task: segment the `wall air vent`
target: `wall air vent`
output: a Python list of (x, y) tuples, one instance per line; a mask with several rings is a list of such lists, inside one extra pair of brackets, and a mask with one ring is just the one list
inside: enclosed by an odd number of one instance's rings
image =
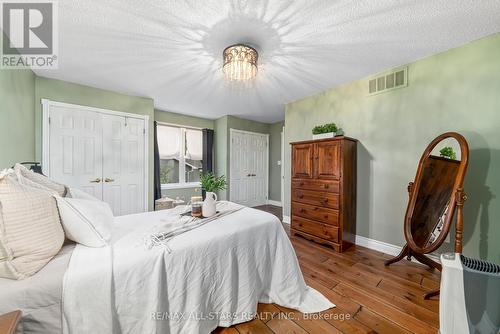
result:
[(408, 67), (402, 67), (377, 75), (373, 77), (368, 80), (368, 95), (373, 95), (394, 90), (400, 88), (407, 87), (408, 83)]

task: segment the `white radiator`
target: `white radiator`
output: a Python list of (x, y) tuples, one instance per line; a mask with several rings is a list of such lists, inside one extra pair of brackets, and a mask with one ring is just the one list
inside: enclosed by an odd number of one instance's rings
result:
[(478, 334), (500, 334), (500, 266), (495, 264), (480, 260), (468, 258), (460, 254), (447, 253), (441, 256), (441, 262), (443, 267), (441, 279), (440, 306), (440, 334), (467, 334), (471, 333)]

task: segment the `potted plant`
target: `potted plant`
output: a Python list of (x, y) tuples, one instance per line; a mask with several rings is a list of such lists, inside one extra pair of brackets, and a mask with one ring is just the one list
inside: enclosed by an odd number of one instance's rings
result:
[(206, 193), (209, 192), (214, 193), (217, 191), (226, 189), (227, 185), (226, 177), (223, 175), (219, 177), (216, 177), (214, 173), (210, 172), (206, 173), (204, 173), (200, 175), (200, 181), (202, 188), (202, 197), (204, 201), (206, 198)]
[(452, 147), (446, 146), (440, 150), (440, 156), (446, 158), (454, 160), (456, 160), (457, 157), (455, 152)]
[(315, 126), (312, 130), (313, 138), (314, 139), (330, 138), (335, 137), (339, 129), (337, 127), (335, 123), (327, 123), (327, 124)]

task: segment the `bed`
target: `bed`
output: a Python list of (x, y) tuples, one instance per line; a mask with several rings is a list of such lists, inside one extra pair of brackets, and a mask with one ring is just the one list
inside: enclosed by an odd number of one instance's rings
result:
[(220, 326), (224, 327), (254, 319), (257, 303), (275, 303), (307, 313), (319, 312), (334, 307), (325, 297), (305, 284), (292, 246), (278, 219), (269, 213), (249, 208), (244, 208), (200, 227), (177, 236), (165, 247), (158, 245), (147, 247), (145, 241), (153, 230), (173, 213), (168, 210), (116, 217), (111, 247), (93, 248), (77, 245), (68, 245), (42, 270), (30, 278), (20, 281), (0, 279), (0, 313), (22, 308), (24, 314), (21, 324), (25, 333), (87, 333), (97, 331), (104, 333), (208, 333)]

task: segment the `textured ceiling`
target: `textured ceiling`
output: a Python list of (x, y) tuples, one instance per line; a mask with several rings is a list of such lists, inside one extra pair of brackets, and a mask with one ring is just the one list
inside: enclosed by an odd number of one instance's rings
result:
[[(146, 0), (59, 0), (60, 45), (59, 70), (46, 71), (36, 70), (37, 74), (125, 93), (153, 98), (157, 109), (210, 118), (217, 118), (227, 114), (260, 121), (272, 122), (284, 119), (284, 104), (340, 84), (464, 44), (472, 40), (500, 31), (500, 0), (371, 0), (367, 1), (327, 0), (297, 0), (293, 1), (261, 0), (206, 0), (202, 1)], [(259, 51), (259, 73), (252, 83), (242, 86), (225, 82), (221, 71), (222, 51), (226, 46), (239, 42), (249, 43)]]

